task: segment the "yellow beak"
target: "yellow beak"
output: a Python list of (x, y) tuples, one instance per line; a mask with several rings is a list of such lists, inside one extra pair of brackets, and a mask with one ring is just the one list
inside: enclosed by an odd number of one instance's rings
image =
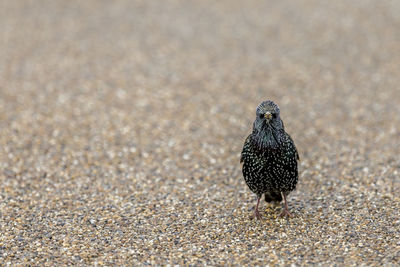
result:
[(268, 120), (270, 120), (272, 118), (272, 114), (270, 112), (266, 112), (265, 114), (265, 118)]

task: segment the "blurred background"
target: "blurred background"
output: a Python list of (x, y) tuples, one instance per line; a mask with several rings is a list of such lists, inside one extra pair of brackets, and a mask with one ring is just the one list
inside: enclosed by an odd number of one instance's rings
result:
[[(391, 263), (398, 259), (399, 254), (389, 254), (399, 247), (398, 228), (400, 149), (400, 5), (398, 1), (201, 1), (0, 1), (0, 204), (1, 218), (0, 257), (11, 262), (45, 261), (74, 264), (79, 263), (186, 263), (182, 259), (199, 264), (247, 263), (254, 264), (285, 258), (287, 263), (342, 261), (347, 264), (372, 261)], [(272, 221), (269, 227), (253, 225), (257, 237), (249, 238), (248, 220), (255, 198), (243, 181), (239, 159), (244, 140), (251, 131), (257, 104), (269, 98), (279, 105), (286, 130), (293, 138), (300, 153), (300, 182), (289, 202), (295, 214), (297, 224), (306, 227), (308, 235), (303, 233), (300, 226), (288, 230), (287, 242), (298, 246), (286, 248), (289, 254), (273, 248), (279, 247), (281, 226), (272, 216), (278, 211), (269, 207), (263, 216)], [(359, 228), (366, 221), (376, 222), (367, 232)], [(315, 246), (321, 238), (327, 240), (336, 235), (335, 240)], [(237, 255), (225, 246), (238, 248)], [(365, 233), (346, 238), (348, 233)], [(386, 240), (377, 244), (372, 238)], [(277, 243), (265, 242), (273, 237)], [(148, 255), (159, 255), (156, 260)]]

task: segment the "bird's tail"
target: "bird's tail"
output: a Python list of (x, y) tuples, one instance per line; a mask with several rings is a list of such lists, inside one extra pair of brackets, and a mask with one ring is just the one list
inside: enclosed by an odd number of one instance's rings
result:
[(276, 201), (278, 202), (282, 201), (282, 196), (280, 192), (275, 192), (271, 191), (273, 192), (266, 192), (265, 195), (265, 201), (268, 202)]

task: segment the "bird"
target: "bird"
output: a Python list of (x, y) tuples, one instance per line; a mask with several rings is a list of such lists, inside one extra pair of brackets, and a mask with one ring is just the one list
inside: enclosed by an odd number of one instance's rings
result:
[(262, 219), (258, 209), (263, 193), (267, 202), (280, 202), (284, 199), (284, 205), (283, 210), (280, 215), (282, 217), (293, 217), (288, 208), (287, 199), (288, 194), (295, 189), (298, 181), (298, 167), (299, 155), (293, 140), (285, 131), (283, 122), (280, 116), (280, 110), (277, 104), (270, 100), (266, 100), (258, 105), (256, 111), (256, 118), (253, 124), (253, 129), (251, 133), (245, 140), (241, 154), (240, 163), (242, 163), (242, 171), (245, 182), (251, 191), (257, 195), (257, 203), (252, 218)]

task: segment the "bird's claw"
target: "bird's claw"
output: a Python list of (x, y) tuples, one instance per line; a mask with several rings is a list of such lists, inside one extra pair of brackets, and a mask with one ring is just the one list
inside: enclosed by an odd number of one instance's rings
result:
[(258, 210), (255, 210), (253, 216), (252, 214), (250, 218), (252, 219), (257, 218), (255, 219), (261, 220), (262, 219), (261, 215)]
[(280, 217), (289, 217), (287, 218), (292, 217), (294, 216), (288, 211), (290, 210), (285, 209), (281, 212)]

